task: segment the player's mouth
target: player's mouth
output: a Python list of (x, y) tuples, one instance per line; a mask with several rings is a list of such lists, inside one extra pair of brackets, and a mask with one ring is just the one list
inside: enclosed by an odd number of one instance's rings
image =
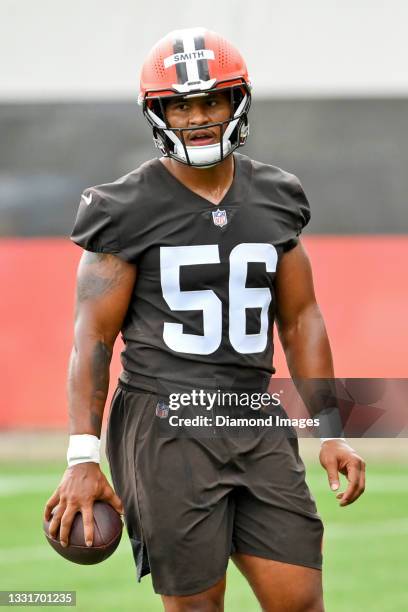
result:
[(213, 133), (209, 130), (196, 130), (191, 132), (188, 136), (188, 146), (202, 146), (214, 144), (218, 141), (217, 140)]

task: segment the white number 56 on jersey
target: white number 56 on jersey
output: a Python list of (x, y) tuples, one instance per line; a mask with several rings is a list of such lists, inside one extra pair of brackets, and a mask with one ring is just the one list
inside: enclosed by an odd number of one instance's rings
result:
[[(203, 314), (203, 335), (183, 333), (183, 324), (164, 322), (163, 340), (169, 348), (178, 352), (207, 355), (213, 353), (219, 348), (222, 338), (222, 303), (213, 290), (180, 291), (180, 266), (220, 263), (219, 250), (218, 245), (196, 245), (176, 247), (160, 247), (161, 284), (164, 298), (170, 309), (182, 311), (193, 310), (201, 310)], [(268, 311), (272, 296), (269, 287), (249, 288), (245, 286), (249, 261), (265, 263), (267, 272), (276, 272), (277, 252), (273, 245), (266, 243), (242, 243), (233, 248), (230, 254), (229, 303), (229, 336), (232, 347), (239, 353), (257, 353), (265, 350), (268, 337)], [(261, 327), (258, 334), (246, 334), (246, 308), (261, 308)]]

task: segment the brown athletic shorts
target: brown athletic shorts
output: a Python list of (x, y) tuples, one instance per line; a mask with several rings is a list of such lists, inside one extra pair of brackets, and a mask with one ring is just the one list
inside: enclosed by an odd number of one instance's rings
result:
[(125, 520), (137, 569), (137, 579), (151, 572), (155, 593), (170, 595), (187, 595), (207, 590), (224, 576), (230, 555), (235, 552), (248, 554), (292, 564), (321, 569), (323, 526), (314, 501), (306, 484), (304, 464), (299, 456), (297, 438), (280, 428), (271, 432), (265, 429), (219, 435), (214, 428), (202, 427), (194, 436), (178, 427), (170, 427), (167, 405), (155, 395), (118, 386), (112, 401), (107, 434), (107, 454), (115, 489), (125, 507)]

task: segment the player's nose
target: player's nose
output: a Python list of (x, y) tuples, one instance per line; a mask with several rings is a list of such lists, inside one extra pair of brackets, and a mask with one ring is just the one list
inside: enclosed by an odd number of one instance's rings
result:
[(210, 119), (208, 113), (208, 107), (198, 101), (197, 101), (191, 105), (189, 117), (189, 121), (190, 125), (205, 125), (206, 123), (210, 123)]

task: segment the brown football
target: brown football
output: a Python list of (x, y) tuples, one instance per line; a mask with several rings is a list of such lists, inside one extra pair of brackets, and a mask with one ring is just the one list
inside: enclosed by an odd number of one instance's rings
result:
[(87, 565), (99, 563), (108, 558), (116, 549), (119, 544), (121, 537), (123, 524), (120, 516), (112, 506), (107, 503), (100, 501), (96, 501), (93, 506), (94, 524), (94, 532), (93, 545), (89, 547), (85, 545), (83, 522), (81, 513), (77, 513), (72, 524), (69, 539), (68, 547), (62, 547), (59, 540), (59, 531), (56, 540), (49, 535), (49, 527), (50, 521), (44, 521), (43, 526), (46, 537), (51, 546), (64, 558), (75, 563)]

